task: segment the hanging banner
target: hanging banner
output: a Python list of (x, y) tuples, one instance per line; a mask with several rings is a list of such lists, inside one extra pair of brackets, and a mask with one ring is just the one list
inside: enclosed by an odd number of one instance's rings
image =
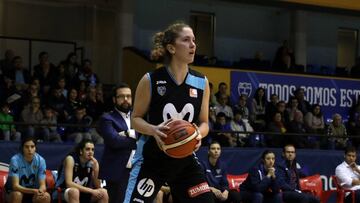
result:
[(231, 103), (236, 104), (240, 94), (246, 94), (250, 98), (252, 98), (257, 88), (262, 87), (266, 90), (267, 101), (269, 101), (271, 94), (277, 94), (280, 100), (287, 102), (297, 88), (303, 88), (305, 93), (305, 99), (311, 104), (318, 104), (322, 107), (322, 111), (327, 122), (329, 122), (334, 113), (338, 113), (342, 115), (344, 121), (348, 121), (349, 110), (352, 105), (355, 104), (360, 94), (360, 80), (329, 78), (317, 76), (297, 75), (255, 72), (235, 71), (231, 71), (230, 75), (231, 91)]

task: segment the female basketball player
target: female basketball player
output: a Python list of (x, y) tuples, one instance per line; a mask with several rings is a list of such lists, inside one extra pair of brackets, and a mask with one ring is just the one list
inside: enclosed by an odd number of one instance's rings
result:
[[(99, 168), (99, 164), (94, 157), (94, 144), (91, 140), (87, 139), (83, 139), (80, 143), (77, 144), (74, 151), (70, 153), (65, 157), (58, 173), (59, 175), (56, 182), (56, 187), (62, 188), (62, 199), (69, 203), (89, 202), (108, 203), (108, 195), (106, 190), (100, 187), (100, 181), (98, 178)], [(56, 190), (53, 195), (53, 199), (57, 200), (59, 198)]]
[(201, 203), (205, 202), (209, 203), (213, 202), (209, 187), (207, 183), (204, 175), (194, 155), (179, 159), (169, 157), (158, 147), (158, 143), (161, 143), (161, 137), (167, 137), (163, 132), (169, 129), (163, 125), (169, 120), (173, 118), (186, 120), (199, 126), (198, 129), (200, 133), (197, 138), (198, 142), (197, 149), (201, 144), (201, 139), (207, 135), (208, 131), (209, 87), (207, 79), (201, 74), (189, 68), (188, 64), (192, 63), (194, 59), (196, 49), (195, 38), (192, 29), (187, 25), (183, 23), (176, 23), (171, 25), (163, 32), (156, 33), (154, 37), (154, 47), (152, 51), (152, 58), (163, 62), (165, 66), (143, 76), (138, 85), (135, 96), (135, 101), (132, 116), (132, 127), (143, 135), (138, 142), (138, 146), (134, 161), (135, 162), (130, 176), (124, 203), (135, 202), (140, 202), (151, 203), (162, 185), (167, 182), (171, 188), (174, 202)]
[(11, 158), (10, 162), (8, 179), (5, 186), (6, 192), (6, 198), (7, 202), (16, 203), (27, 202), (40, 203), (50, 203), (50, 194), (46, 192), (45, 174), (46, 168), (46, 164), (44, 158), (37, 153), (36, 152), (36, 147), (37, 143), (34, 137), (29, 136), (22, 141), (20, 147), (20, 153), (18, 153)]

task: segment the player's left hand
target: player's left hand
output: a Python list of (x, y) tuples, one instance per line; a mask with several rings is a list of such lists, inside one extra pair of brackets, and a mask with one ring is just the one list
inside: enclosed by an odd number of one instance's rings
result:
[(198, 127), (194, 122), (193, 124), (196, 129), (198, 136), (197, 134), (196, 140), (198, 141), (195, 147), (195, 151), (194, 149), (195, 152), (198, 151), (201, 146), (202, 142), (201, 143), (202, 136)]

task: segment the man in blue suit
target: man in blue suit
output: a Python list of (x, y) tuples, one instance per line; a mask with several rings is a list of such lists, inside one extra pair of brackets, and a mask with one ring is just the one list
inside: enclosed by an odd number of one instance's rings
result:
[(283, 159), (278, 165), (279, 184), (282, 191), (283, 197), (283, 201), (287, 203), (320, 203), (319, 199), (311, 194), (306, 193), (302, 193), (300, 190), (299, 179), (307, 175), (302, 171), (300, 164), (296, 160), (296, 150), (294, 144), (286, 144), (283, 149)]
[(98, 123), (98, 131), (104, 139), (104, 152), (100, 164), (100, 178), (106, 180), (106, 187), (108, 191), (110, 203), (118, 203), (123, 202), (131, 167), (131, 161), (136, 149), (136, 133), (130, 126), (130, 116), (132, 104), (132, 96), (130, 87), (126, 83), (122, 83), (113, 88), (112, 97), (114, 108), (111, 112), (102, 115)]

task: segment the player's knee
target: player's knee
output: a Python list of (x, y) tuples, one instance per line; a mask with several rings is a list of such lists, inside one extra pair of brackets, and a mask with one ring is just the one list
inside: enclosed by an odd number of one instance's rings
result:
[(103, 199), (104, 198), (108, 199), (108, 193), (106, 189), (102, 188), (100, 190), (103, 195)]
[(23, 193), (22, 193), (18, 191), (15, 191), (11, 192), (10, 196), (12, 201), (15, 202), (21, 201), (23, 198)]
[(69, 199), (74, 199), (78, 200), (80, 196), (80, 191), (78, 189), (74, 188), (69, 188), (69, 190), (67, 191)]

